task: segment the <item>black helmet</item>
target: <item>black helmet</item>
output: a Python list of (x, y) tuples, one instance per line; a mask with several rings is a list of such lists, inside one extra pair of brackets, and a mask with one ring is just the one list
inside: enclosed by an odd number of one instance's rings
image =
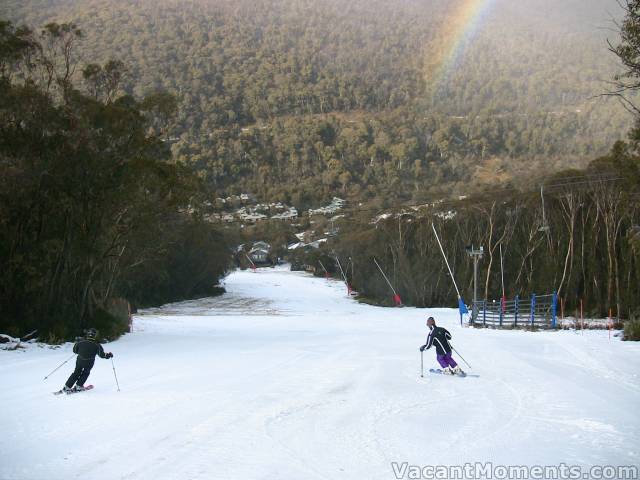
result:
[(85, 331), (86, 338), (91, 340), (95, 340), (97, 336), (98, 332), (95, 328), (90, 328)]

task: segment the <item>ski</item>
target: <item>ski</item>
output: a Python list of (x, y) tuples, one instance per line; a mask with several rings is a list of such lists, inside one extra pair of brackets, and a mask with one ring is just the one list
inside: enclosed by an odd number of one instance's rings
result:
[(435, 369), (431, 368), (433, 369), (429, 369), (429, 373), (443, 375), (443, 376), (460, 377), (479, 377), (479, 375), (463, 373), (464, 374), (449, 375), (445, 375), (442, 369)]
[(65, 393), (68, 395), (82, 392), (93, 389), (95, 387), (92, 385), (87, 385), (81, 390), (71, 390), (66, 392), (62, 389), (52, 393), (55, 395), (59, 395)]

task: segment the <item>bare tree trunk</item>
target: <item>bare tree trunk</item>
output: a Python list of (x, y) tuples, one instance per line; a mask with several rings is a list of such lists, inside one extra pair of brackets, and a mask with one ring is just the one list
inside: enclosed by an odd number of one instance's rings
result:
[(538, 234), (538, 228), (535, 222), (532, 222), (528, 234), (527, 249), (525, 254), (522, 259), (521, 263), (516, 280), (516, 285), (518, 285), (522, 276), (525, 271), (525, 266), (529, 261), (530, 265), (529, 272), (526, 274), (528, 286), (530, 285), (531, 281), (532, 269), (530, 259), (533, 254), (544, 240), (545, 237), (536, 239), (536, 237), (540, 237)]
[(489, 261), (487, 267), (487, 272), (485, 282), (484, 298), (487, 299), (488, 297), (490, 278), (493, 262), (493, 251), (494, 249), (492, 243), (493, 239), (494, 227), (494, 218), (495, 202), (493, 202), (491, 206), (490, 212), (488, 214), (489, 225), (488, 238), (488, 245)]
[(567, 269), (569, 272), (567, 283), (571, 282), (570, 281), (573, 262), (575, 225), (576, 207), (577, 202), (572, 192), (563, 197), (560, 203), (564, 214), (565, 222), (568, 228), (569, 238), (567, 242), (567, 251), (565, 257), (563, 272), (561, 280), (557, 290), (557, 295), (561, 298), (565, 280), (567, 277)]

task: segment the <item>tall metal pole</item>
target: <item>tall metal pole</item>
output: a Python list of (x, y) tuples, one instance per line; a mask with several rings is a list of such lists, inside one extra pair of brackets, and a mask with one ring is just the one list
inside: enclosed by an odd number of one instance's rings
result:
[(501, 308), (501, 314), (505, 314), (506, 312), (506, 293), (504, 279), (504, 265), (503, 256), (502, 243), (499, 244), (500, 250), (500, 254), (501, 276), (502, 289)]
[(254, 272), (256, 271), (256, 266), (255, 264), (249, 256), (245, 253), (245, 257), (248, 259), (251, 264), (251, 267)]
[(474, 321), (476, 317), (477, 301), (478, 300), (477, 293), (477, 288), (478, 266), (478, 262), (479, 258), (477, 254), (473, 256), (474, 262), (474, 298), (473, 303), (474, 301), (473, 315)]
[(448, 261), (444, 251), (439, 237), (435, 228), (434, 224), (432, 222), (432, 228), (436, 238), (447, 267), (451, 278), (453, 282), (454, 286), (456, 290), (458, 299), (462, 298), (461, 297), (460, 292), (459, 290), (451, 269)]
[(327, 270), (323, 264), (321, 260), (319, 260), (319, 263), (321, 267), (322, 267), (326, 274), (327, 272), (328, 274)]
[(346, 284), (348, 285), (347, 277), (346, 276), (339, 260), (337, 256), (336, 255), (335, 259), (338, 265), (342, 276), (345, 283)]
[(387, 283), (395, 295), (397, 295), (397, 293), (394, 288), (393, 286), (380, 266), (375, 258), (374, 257), (374, 261), (376, 265), (380, 271)]
[(504, 298), (506, 298), (505, 292), (504, 275), (504, 267), (503, 258), (502, 245), (500, 242), (500, 252), (501, 272), (502, 292), (503, 299)]
[(337, 255), (335, 255), (335, 261), (336, 261), (338, 265), (345, 284), (347, 288), (347, 292), (349, 296), (351, 293), (351, 286), (350, 286), (345, 273), (343, 269), (342, 268), (341, 264)]
[(478, 299), (477, 290), (478, 280), (477, 282), (478, 272), (478, 263), (484, 254), (484, 250), (482, 246), (477, 249), (473, 245), (466, 249), (468, 254), (473, 257), (474, 263), (474, 296), (472, 312), (472, 319), (474, 323), (478, 315), (477, 307), (477, 303)]

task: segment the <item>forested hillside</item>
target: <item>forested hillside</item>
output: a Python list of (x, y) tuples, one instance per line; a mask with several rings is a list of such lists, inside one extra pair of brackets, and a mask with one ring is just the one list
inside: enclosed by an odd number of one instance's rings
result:
[[(170, 161), (171, 153), (161, 138), (148, 132), (154, 127), (161, 128), (170, 116), (174, 103), (169, 96), (152, 94), (139, 99), (126, 95), (115, 95), (122, 66), (117, 62), (84, 65), (73, 62), (80, 32), (70, 24), (48, 24), (40, 34), (0, 20), (0, 313), (0, 332), (18, 336), (34, 331), (49, 342), (72, 338), (89, 326), (99, 327), (103, 338), (115, 338), (129, 328), (130, 303), (134, 307), (216, 293), (215, 284), (230, 266), (231, 250), (227, 235), (189, 208), (190, 203), (202, 203), (201, 183), (189, 169)], [(94, 88), (90, 95), (81, 93), (71, 74), (77, 67)]]
[[(128, 69), (122, 89), (139, 97), (161, 90), (177, 95), (178, 111), (173, 126), (159, 133), (170, 144), (175, 160), (194, 168), (216, 196), (247, 190), (266, 200), (283, 200), (304, 208), (337, 192), (351, 199), (419, 200), (437, 190), (467, 192), (473, 185), (518, 182), (534, 174), (583, 165), (607, 152), (616, 139), (624, 138), (633, 120), (615, 100), (599, 97), (616, 68), (614, 57), (607, 50), (606, 38), (617, 38), (612, 20), (622, 13), (615, 0), (444, 1), (383, 0), (218, 0), (185, 2), (164, 0), (34, 1), (4, 0), (0, 14), (15, 22), (39, 26), (51, 21), (74, 22), (86, 33), (81, 51), (91, 62), (103, 63), (112, 58), (122, 60)], [(464, 25), (465, 10), (477, 7), (481, 13)]]

